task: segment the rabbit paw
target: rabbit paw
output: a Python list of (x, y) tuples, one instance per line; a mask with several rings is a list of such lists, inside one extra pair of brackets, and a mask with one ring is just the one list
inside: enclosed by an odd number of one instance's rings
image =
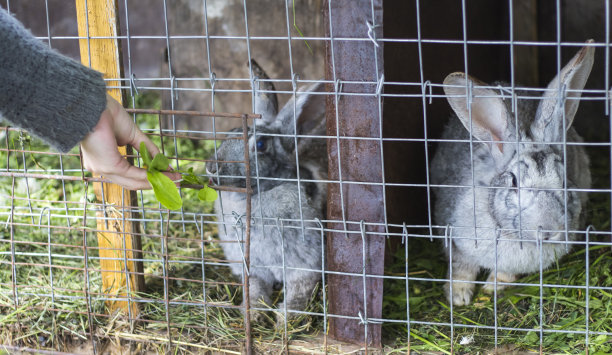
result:
[(460, 282), (453, 282), (452, 289), (452, 298), (451, 296), (450, 283), (445, 284), (445, 292), (449, 301), (455, 306), (462, 306), (470, 304), (473, 295), (474, 285), (470, 283)]
[[(512, 274), (502, 273), (504, 272), (497, 272), (497, 291), (500, 291), (504, 289), (509, 286), (499, 284), (500, 282), (505, 283), (513, 282), (516, 280), (516, 276)], [(484, 293), (490, 294), (494, 294), (495, 280), (494, 272), (491, 272), (488, 277), (485, 284), (482, 289)]]

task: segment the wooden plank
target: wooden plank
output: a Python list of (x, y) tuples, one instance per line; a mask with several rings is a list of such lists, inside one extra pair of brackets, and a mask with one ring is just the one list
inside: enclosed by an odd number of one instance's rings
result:
[[(384, 270), (385, 230), (382, 226), (366, 226), (362, 235), (359, 225), (351, 224), (347, 228), (351, 233), (337, 232), (329, 233), (326, 244), (327, 256), (326, 264), (329, 271), (355, 273), (360, 276), (332, 274), (327, 275), (330, 314), (360, 318), (329, 317), (329, 334), (334, 339), (377, 347), (381, 347), (381, 326), (366, 319), (382, 318), (383, 278), (364, 277), (362, 273), (369, 275), (382, 275)], [(374, 84), (344, 84), (341, 92), (373, 94), (368, 96), (339, 96), (329, 95), (327, 103), (327, 136), (381, 138), (380, 98), (376, 96), (378, 79), (382, 76), (383, 60), (382, 41), (377, 46), (371, 41), (349, 41), (333, 40), (327, 42), (326, 79), (359, 82), (374, 82)], [(341, 232), (344, 227), (342, 220), (372, 223), (384, 223), (384, 192), (382, 186), (375, 184), (352, 184), (345, 181), (354, 181), (378, 183), (382, 182), (381, 144), (378, 140), (350, 139), (335, 140), (330, 138), (328, 145), (329, 167), (329, 180), (338, 181), (341, 171), (343, 184), (330, 183), (328, 190), (328, 219), (336, 222), (329, 222), (328, 227)], [(328, 18), (325, 37), (335, 38), (339, 37), (368, 38), (368, 27), (365, 20), (375, 24), (374, 34), (382, 38), (382, 0), (345, 0), (330, 2), (324, 18)]]
[[(518, 0), (513, 2), (514, 36), (514, 41), (538, 41), (537, 0)], [(534, 45), (528, 46), (514, 46), (514, 68), (515, 82), (519, 85), (534, 87), (538, 86), (539, 77), (538, 66), (538, 47)]]
[[(130, 208), (135, 200), (130, 192), (115, 184), (101, 183), (94, 183), (94, 188), (98, 201), (105, 201), (107, 221), (103, 220), (104, 212), (99, 212), (97, 222), (98, 229), (109, 231), (98, 233), (98, 241), (101, 270), (113, 270), (102, 273), (103, 290), (111, 297), (123, 298), (144, 287), (144, 280), (142, 276), (133, 274), (143, 267), (132, 261), (140, 255), (132, 250), (141, 250), (139, 238), (131, 234), (138, 227), (130, 221), (132, 217)], [(121, 71), (120, 51), (117, 38), (119, 28), (116, 13), (116, 0), (76, 0), (79, 37), (86, 37), (80, 40), (80, 51), (82, 63), (104, 73), (105, 78), (121, 78)], [(120, 300), (121, 301), (109, 301), (107, 305), (111, 313), (120, 310), (127, 312), (131, 310), (131, 316), (135, 318), (138, 314), (137, 303)], [(109, 94), (122, 103), (121, 91), (117, 88), (109, 89)], [(107, 86), (118, 87), (120, 83), (116, 81), (110, 81)], [(120, 147), (119, 153), (126, 155), (126, 147)], [(126, 270), (132, 274), (126, 279)]]

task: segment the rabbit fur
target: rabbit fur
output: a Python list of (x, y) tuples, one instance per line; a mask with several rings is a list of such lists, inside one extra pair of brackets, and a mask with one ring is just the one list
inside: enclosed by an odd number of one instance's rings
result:
[[(296, 146), (294, 137), (271, 136), (267, 134), (300, 135), (325, 135), (325, 96), (299, 92), (279, 112), (273, 84), (256, 62), (252, 60), (251, 64), (257, 90), (254, 112), (262, 115), (261, 119), (254, 120), (256, 135), (251, 127), (248, 140), (252, 189), (249, 285), (251, 306), (272, 305), (271, 295), (275, 285), (284, 284), (284, 304), (279, 305), (279, 310), (304, 310), (321, 275), (322, 238), (315, 220), (325, 218), (324, 207), (326, 199), (326, 189), (323, 184), (301, 181), (298, 189), (297, 176), (298, 170), (300, 180), (327, 179), (327, 156), (315, 152), (325, 152), (326, 140), (299, 138)], [(244, 244), (235, 242), (244, 238), (244, 227), (236, 221), (236, 216), (244, 216), (246, 209), (246, 194), (236, 192), (222, 191), (215, 205), (218, 220), (224, 224), (219, 226), (219, 235), (226, 258), (233, 262), (230, 267), (233, 274), (237, 277), (243, 276)], [(245, 187), (246, 166), (242, 163), (228, 163), (222, 161), (244, 161), (244, 142), (240, 140), (224, 140), (217, 150), (217, 162), (207, 162), (207, 173), (214, 175), (219, 185)], [(320, 92), (324, 88), (321, 84), (305, 88), (309, 92)], [(300, 222), (284, 221), (286, 219), (304, 221), (304, 229)], [(299, 155), (299, 167), (296, 163), (296, 148)], [(297, 129), (294, 133), (294, 111)]]
[[(531, 273), (548, 267), (568, 251), (566, 240), (576, 240), (576, 235), (564, 231), (578, 230), (587, 195), (570, 189), (591, 187), (589, 160), (584, 147), (577, 145), (564, 145), (564, 126), (566, 142), (582, 142), (581, 136), (571, 127), (579, 102), (580, 96), (593, 64), (594, 47), (587, 46), (582, 48), (549, 85), (539, 100), (529, 99), (517, 99), (517, 119), (511, 111), (512, 99), (500, 99), (500, 91), (461, 73), (449, 74), (444, 82), (447, 98), (456, 115), (444, 129), (442, 139), (467, 140), (462, 143), (441, 142), (431, 164), (431, 183), (437, 185), (459, 185), (467, 187), (437, 187), (433, 189), (436, 199), (434, 214), (436, 224), (450, 227), (450, 242), (444, 250), (452, 263), (451, 287), (450, 282), (444, 285), (448, 301), (458, 306), (470, 304), (478, 272), (482, 269), (491, 271), (483, 291), (492, 292), (495, 284), (499, 290), (504, 286), (497, 284), (513, 282), (519, 274)], [(471, 116), (467, 108), (466, 89), (469, 85), (472, 91)], [(560, 89), (565, 89), (566, 100), (559, 100)], [(535, 96), (529, 92), (519, 92), (520, 96)], [(470, 131), (473, 137), (472, 153), (470, 150)], [(564, 191), (565, 176), (567, 184), (567, 196)]]

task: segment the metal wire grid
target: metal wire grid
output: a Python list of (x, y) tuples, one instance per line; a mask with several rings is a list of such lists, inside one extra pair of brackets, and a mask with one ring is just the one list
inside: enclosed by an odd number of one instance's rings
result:
[[(90, 278), (101, 271), (87, 264), (96, 261), (97, 257), (87, 253), (96, 251), (95, 241), (91, 240), (95, 227), (96, 210), (109, 208), (103, 203), (95, 203), (87, 200), (71, 201), (69, 189), (88, 189), (87, 181), (96, 181), (95, 177), (85, 180), (77, 154), (59, 155), (59, 167), (48, 167), (44, 170), (28, 167), (26, 163), (28, 154), (50, 154), (39, 150), (13, 148), (9, 140), (11, 129), (7, 129), (3, 151), (7, 153), (6, 169), (0, 175), (9, 179), (11, 186), (10, 196), (4, 202), (0, 216), (9, 230), (10, 240), (2, 239), (3, 244), (9, 244), (11, 249), (0, 254), (7, 258), (0, 263), (12, 269), (12, 281), (0, 285), (11, 292), (11, 307), (22, 307), (21, 297), (51, 298), (52, 303), (79, 301), (88, 304), (80, 313), (88, 317), (90, 326), (95, 318), (111, 319), (111, 315), (105, 314), (99, 306), (103, 301), (116, 300), (94, 285)], [(211, 110), (215, 112), (215, 94), (253, 93), (253, 89), (219, 89), (219, 83), (230, 82), (251, 85), (254, 78), (219, 78), (215, 75), (207, 45), (208, 78), (177, 78), (172, 75), (172, 59), (169, 58), (170, 76), (162, 78), (135, 78), (132, 69), (130, 39), (165, 39), (169, 48), (176, 39), (195, 39), (242, 40), (246, 42), (247, 58), (250, 58), (250, 42), (256, 40), (286, 40), (290, 51), (294, 41), (366, 41), (376, 45), (387, 42), (418, 43), (421, 82), (386, 82), (383, 77), (379, 82), (334, 81), (327, 82), (334, 90), (331, 94), (337, 100), (344, 96), (362, 96), (420, 98), (425, 112), (434, 99), (445, 98), (440, 92), (441, 84), (431, 83), (422, 73), (421, 45), (426, 43), (457, 44), (463, 45), (464, 51), (465, 73), (468, 69), (468, 45), (495, 45), (508, 46), (511, 57), (515, 45), (554, 46), (558, 52), (557, 72), (562, 66), (560, 52), (563, 46), (581, 47), (584, 43), (562, 42), (559, 29), (556, 42), (535, 42), (513, 41), (512, 34), (509, 41), (480, 41), (467, 39), (465, 11), (465, 0), (463, 2), (464, 40), (421, 39), (419, 16), (416, 20), (419, 35), (416, 39), (360, 38), (294, 37), (289, 26), (290, 2), (285, 2), (287, 17), (287, 36), (249, 36), (246, 1), (244, 5), (245, 23), (245, 35), (233, 36), (204, 35), (200, 36), (177, 36), (169, 34), (167, 14), (164, 10), (166, 36), (130, 36), (129, 13), (137, 11), (124, 0), (125, 17), (127, 33), (117, 38), (127, 42), (127, 57), (128, 69), (125, 78), (113, 78), (108, 80), (120, 80), (122, 89), (130, 91), (134, 106), (138, 91), (170, 91), (173, 110), (176, 103), (176, 93), (183, 91), (199, 91), (211, 96)], [(206, 279), (206, 268), (242, 261), (206, 260), (204, 246), (199, 257), (168, 253), (168, 243), (192, 242), (191, 238), (166, 235), (170, 224), (183, 229), (195, 226), (200, 233), (202, 247), (212, 241), (204, 241), (204, 231), (208, 226), (220, 224), (232, 226), (231, 221), (214, 221), (214, 214), (189, 211), (168, 214), (162, 209), (153, 207), (144, 194), (140, 193), (140, 207), (133, 210), (135, 217), (131, 221), (142, 223), (144, 232), (139, 235), (162, 243), (162, 253), (146, 253), (141, 261), (146, 264), (163, 261), (161, 276), (154, 272), (145, 272), (146, 277), (163, 279), (166, 296), (171, 282), (191, 282), (237, 286), (241, 283), (234, 281)], [(392, 238), (401, 238), (408, 256), (408, 239), (436, 239), (447, 246), (453, 229), (474, 227), (434, 225), (429, 212), (429, 224), (413, 225), (342, 220), (343, 230), (325, 228), (326, 220), (318, 221), (283, 219), (283, 222), (297, 222), (305, 228), (317, 223), (322, 237), (327, 232), (343, 232), (350, 238), (364, 238), (366, 226), (384, 227), (383, 235)], [(367, 323), (398, 323), (407, 325), (407, 341), (411, 341), (410, 328), (416, 326), (436, 326), (449, 327), (451, 340), (457, 328), (485, 328), (495, 331), (495, 346), (497, 346), (497, 331), (531, 331), (535, 329), (505, 327), (498, 324), (496, 310), (494, 325), (476, 325), (461, 323), (453, 317), (453, 306), (451, 305), (450, 322), (432, 322), (425, 320), (411, 319), (408, 290), (410, 282), (421, 281), (441, 284), (447, 282), (447, 278), (417, 277), (410, 275), (407, 262), (404, 276), (368, 275), (364, 273), (340, 273), (327, 270), (308, 270), (321, 272), (322, 278), (334, 273), (356, 277), (404, 281), (406, 286), (407, 319), (377, 319), (356, 315), (351, 318)], [(179, 298), (173, 300), (130, 296), (130, 301), (142, 304), (158, 304), (166, 307), (167, 342), (173, 343), (175, 336), (169, 329), (185, 326), (180, 323), (174, 323), (169, 315), (171, 306), (186, 306), (203, 307), (204, 311), (216, 307), (236, 309), (241, 306), (229, 304), (220, 305), (206, 300), (206, 290), (203, 286), (204, 301), (186, 301)], [(428, 137), (427, 126), (428, 116), (424, 114), (424, 138), (372, 138), (341, 136), (310, 136), (288, 135), (286, 137), (346, 140), (372, 140), (380, 142), (399, 141), (423, 143), (425, 147), (426, 170), (431, 154), (428, 149), (430, 143), (451, 142), (473, 143), (473, 140), (443, 140)], [(168, 128), (149, 129), (148, 133), (156, 132), (171, 139), (170, 146), (174, 148), (176, 169), (181, 169), (178, 158), (185, 160), (179, 151), (179, 140), (188, 136), (192, 138), (231, 132), (217, 132), (213, 125), (212, 131), (194, 131), (177, 129), (176, 118), (172, 115), (172, 125)], [(431, 188), (474, 188), (476, 185), (433, 185), (429, 183), (397, 183), (362, 181), (323, 181), (298, 177), (294, 181), (300, 184), (314, 182), (373, 185), (424, 188), (428, 193), (428, 211), (431, 211)], [(608, 237), (612, 233), (605, 231), (595, 231), (590, 227), (584, 230), (565, 230), (560, 232), (581, 234), (585, 239), (561, 242), (569, 245), (586, 247), (585, 264), (588, 271), (588, 246), (610, 244), (599, 237)], [(58, 179), (62, 193), (57, 199), (32, 197), (31, 179), (40, 180)], [(72, 270), (82, 272), (87, 276), (82, 290), (66, 289), (58, 286), (54, 270)], [(514, 66), (511, 66), (512, 80), (509, 86), (500, 88), (500, 96), (511, 100), (526, 99), (537, 99), (541, 90), (518, 87), (514, 81)], [(40, 286), (19, 283), (17, 272), (26, 268), (48, 269), (50, 285)], [(589, 291), (611, 291), (612, 287), (605, 285), (572, 285), (544, 283), (540, 271), (540, 298), (544, 288), (569, 288), (582, 289), (586, 294), (585, 313), (589, 312)], [(540, 308), (540, 343), (546, 335), (552, 333), (570, 333), (584, 335), (588, 347), (590, 336), (612, 334), (607, 332), (592, 332), (587, 321), (584, 331), (545, 329)], [(201, 267), (201, 280), (190, 277), (172, 277), (167, 269), (174, 264), (187, 264)], [(291, 83), (293, 90), (278, 93), (295, 94), (297, 88), (316, 81), (299, 79), (290, 55), (291, 79), (274, 79), (274, 82)], [(607, 90), (583, 90), (583, 100), (601, 101), (609, 114), (609, 98)], [(371, 93), (354, 93), (341, 91), (345, 84), (375, 84), (378, 90)], [(414, 94), (385, 94), (383, 88), (396, 85), (415, 88)], [(74, 244), (53, 243), (53, 234), (73, 234), (77, 238)], [(210, 89), (181, 88), (181, 82), (199, 80), (210, 83)], [(576, 192), (612, 194), (611, 188), (573, 189), (564, 188), (564, 192)], [(324, 305), (323, 312), (299, 312), (322, 318), (322, 325), (325, 330), (329, 318), (340, 316), (327, 313)], [(606, 50), (606, 88), (609, 87), (607, 72), (609, 68), (609, 36), (604, 43), (589, 44)], [(27, 240), (33, 227), (45, 232), (47, 239), (42, 241)], [(51, 36), (50, 30), (44, 40), (77, 40), (78, 36)], [(20, 180), (25, 182), (25, 196), (19, 197), (15, 189)], [(610, 142), (587, 142), (579, 144), (596, 147), (610, 147)], [(10, 162), (11, 155), (21, 155), (22, 164), (17, 167)], [(83, 266), (79, 267), (62, 265), (64, 260), (75, 260)], [(520, 89), (531, 90), (533, 96), (521, 96), (516, 93)], [(21, 262), (24, 257), (40, 258), (39, 262)], [(529, 283), (512, 282), (511, 286), (535, 286)], [(145, 317), (137, 320), (146, 323), (160, 323)], [(93, 340), (94, 334), (91, 329), (82, 333)], [(62, 312), (62, 307), (43, 309), (52, 312)], [(167, 87), (152, 85), (160, 81), (171, 84)], [(49, 25), (49, 8), (46, 0), (47, 29)], [(106, 215), (105, 220), (111, 223), (117, 219)], [(21, 246), (34, 248), (33, 251), (19, 250)], [(359, 226), (358, 231), (351, 231), (348, 225)], [(254, 215), (255, 223), (263, 223), (262, 219)], [(119, 211), (124, 211), (127, 206), (115, 206)], [(609, 28), (609, 20), (606, 16), (606, 34)], [(275, 178), (255, 176), (259, 180)], [(539, 247), (550, 241), (538, 241)], [(200, 158), (187, 158), (196, 161), (205, 161)], [(286, 326), (284, 340), (289, 338)], [(51, 225), (52, 220), (64, 221)], [(510, 35), (514, 31), (510, 20)], [(204, 0), (202, 5), (205, 9), (208, 1)], [(417, 14), (420, 2), (416, 0)], [(382, 124), (382, 111), (378, 119)], [(23, 231), (24, 240), (18, 237)], [(481, 285), (487, 282), (472, 281)], [(497, 305), (495, 293), (493, 305)], [(577, 143), (558, 142), (569, 145)], [(10, 0), (6, 6), (10, 10)], [(163, 1), (165, 11), (167, 1)], [(204, 19), (207, 24), (206, 10)], [(54, 251), (63, 248), (62, 252)]]

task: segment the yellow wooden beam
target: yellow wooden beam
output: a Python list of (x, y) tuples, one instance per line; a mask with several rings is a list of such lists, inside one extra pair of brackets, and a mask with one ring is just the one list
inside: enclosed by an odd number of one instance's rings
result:
[[(133, 200), (130, 192), (117, 185), (94, 183), (94, 190), (99, 201), (105, 201), (107, 220), (102, 219), (103, 212), (99, 213), (97, 221), (99, 253), (102, 272), (103, 289), (110, 297), (125, 298), (143, 286), (143, 279), (141, 275), (136, 275), (132, 272), (142, 269), (142, 265), (138, 265), (133, 261), (138, 254), (132, 251), (140, 249), (140, 240), (131, 233), (136, 227), (132, 222), (130, 208)], [(105, 78), (121, 78), (120, 48), (117, 40), (118, 31), (118, 24), (116, 14), (117, 9), (115, 0), (75, 0), (77, 12), (79, 39), (81, 59), (83, 64), (103, 73)], [(120, 300), (106, 303), (111, 313), (119, 309), (126, 312), (130, 309), (133, 317), (138, 315), (137, 303)], [(110, 95), (122, 103), (122, 97), (118, 81), (109, 81), (108, 86), (115, 87), (108, 90)], [(119, 150), (121, 154), (126, 155), (126, 148), (121, 146)], [(126, 278), (126, 270), (131, 273), (129, 279)]]

